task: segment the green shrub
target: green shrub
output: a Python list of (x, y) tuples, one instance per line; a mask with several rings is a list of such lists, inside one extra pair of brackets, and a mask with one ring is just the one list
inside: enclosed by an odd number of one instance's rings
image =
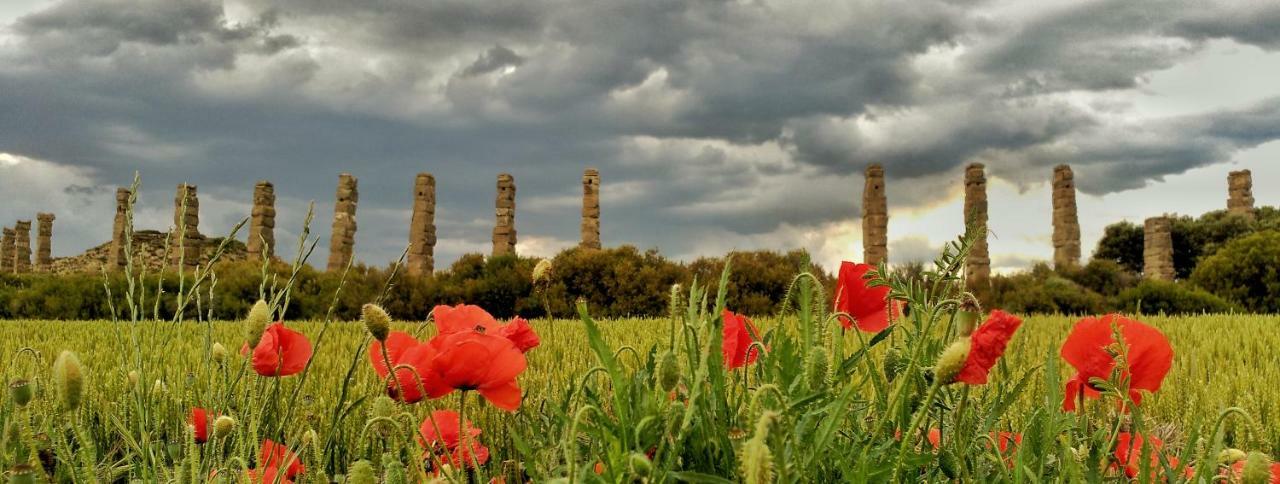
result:
[(1250, 311), (1274, 313), (1280, 311), (1280, 231), (1268, 230), (1232, 241), (1202, 262), (1191, 275), (1191, 281), (1197, 285), (1225, 298), (1236, 302)]
[(1149, 280), (1145, 280), (1136, 286), (1120, 293), (1116, 298), (1115, 309), (1127, 312), (1139, 312), (1149, 314), (1174, 314), (1219, 313), (1235, 311), (1236, 307), (1220, 297), (1185, 283)]
[(1033, 266), (1031, 270), (1010, 275), (997, 275), (992, 278), (993, 292), (993, 307), (1013, 312), (1025, 313), (1097, 314), (1105, 311), (1107, 304), (1102, 296), (1058, 274), (1044, 263)]
[(1057, 269), (1061, 275), (1092, 291), (1105, 296), (1115, 296), (1124, 290), (1135, 286), (1139, 281), (1139, 276), (1113, 260), (1095, 258), (1083, 267), (1077, 267)]
[(725, 259), (731, 257), (732, 269), (726, 291), (730, 309), (741, 314), (756, 315), (768, 315), (777, 314), (781, 308), (782, 298), (798, 272), (809, 271), (816, 275), (829, 295), (834, 289), (834, 279), (819, 267), (811, 264), (808, 254), (802, 250), (794, 250), (784, 254), (774, 251), (736, 251), (719, 258), (700, 258), (689, 264), (689, 269), (698, 281), (709, 282), (718, 280), (723, 269)]

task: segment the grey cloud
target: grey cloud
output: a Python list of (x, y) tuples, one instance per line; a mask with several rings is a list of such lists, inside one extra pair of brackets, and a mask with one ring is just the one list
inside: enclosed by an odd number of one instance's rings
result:
[(513, 67), (521, 65), (525, 59), (510, 49), (500, 45), (493, 47), (481, 54), (477, 60), (461, 72), (461, 76), (468, 77), (486, 74), (507, 67)]

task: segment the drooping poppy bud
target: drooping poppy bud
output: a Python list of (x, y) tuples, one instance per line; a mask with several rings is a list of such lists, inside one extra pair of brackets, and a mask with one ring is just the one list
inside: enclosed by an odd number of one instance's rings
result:
[(1243, 460), (1247, 458), (1247, 453), (1242, 450), (1234, 448), (1229, 448), (1221, 451), (1219, 455), (1219, 465), (1230, 465)]
[(10, 476), (9, 481), (10, 484), (35, 484), (36, 480), (36, 468), (28, 464), (19, 464), (12, 467), (9, 472)]
[(271, 309), (267, 302), (263, 300), (258, 300), (251, 308), (245, 320), (245, 325), (247, 346), (251, 348), (257, 345), (268, 324), (271, 324)]
[(347, 479), (347, 484), (377, 484), (377, 479), (376, 474), (373, 466), (371, 462), (367, 460), (359, 460), (352, 465), (348, 472)]
[(659, 357), (657, 370), (659, 387), (664, 391), (669, 392), (673, 390), (680, 381), (680, 370), (674, 351), (667, 350)]
[(829, 354), (824, 346), (819, 345), (812, 348), (808, 357), (804, 370), (805, 381), (809, 384), (809, 388), (816, 391), (827, 386), (827, 380), (830, 367)]
[(29, 380), (23, 379), (15, 379), (10, 384), (10, 392), (11, 398), (17, 407), (24, 407), (32, 400), (33, 394), (33, 385)]
[(776, 412), (769, 411), (763, 413), (756, 423), (755, 432), (752, 437), (742, 445), (741, 471), (744, 478), (744, 482), (748, 484), (764, 484), (773, 482), (773, 456), (771, 450), (768, 446), (768, 437), (772, 423), (777, 417)]
[(894, 347), (889, 349), (886, 353), (882, 363), (882, 369), (887, 381), (891, 382), (896, 378), (897, 374), (907, 367), (907, 360), (897, 348)]
[(84, 376), (80, 361), (74, 352), (64, 350), (55, 361), (53, 372), (56, 392), (63, 407), (68, 410), (74, 410), (78, 408), (82, 399), (84, 388)]
[(227, 348), (220, 343), (214, 343), (211, 348), (211, 356), (214, 362), (220, 365), (224, 364), (229, 354)]
[(652, 463), (650, 459), (646, 454), (639, 452), (632, 452), (629, 456), (628, 462), (632, 472), (637, 475), (644, 476), (649, 474), (652, 470)]
[(1268, 484), (1271, 480), (1272, 463), (1269, 456), (1260, 452), (1250, 452), (1245, 460), (1241, 480), (1242, 484)]
[(362, 307), (361, 314), (361, 318), (370, 334), (378, 341), (385, 342), (390, 331), (390, 325), (391, 319), (387, 313), (379, 306), (372, 304), (366, 304)]
[(213, 425), (214, 434), (217, 439), (225, 439), (234, 431), (236, 423), (235, 419), (229, 416), (222, 415), (216, 418)]

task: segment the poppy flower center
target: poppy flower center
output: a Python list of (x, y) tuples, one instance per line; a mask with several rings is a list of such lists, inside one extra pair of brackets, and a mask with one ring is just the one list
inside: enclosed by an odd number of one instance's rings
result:
[(484, 334), (486, 332), (486, 328), (482, 325), (477, 325), (474, 327), (474, 331), (478, 333)]

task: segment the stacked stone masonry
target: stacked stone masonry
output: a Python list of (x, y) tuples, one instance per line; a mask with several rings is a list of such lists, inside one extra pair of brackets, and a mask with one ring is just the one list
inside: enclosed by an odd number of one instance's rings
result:
[(583, 189), (583, 200), (581, 230), (581, 246), (585, 248), (600, 249), (602, 245), (600, 235), (600, 176), (598, 170), (589, 168), (584, 171), (582, 179)]
[(352, 260), (354, 250), (355, 234), (357, 229), (356, 216), (358, 201), (357, 179), (349, 173), (343, 173), (339, 175), (330, 243), (330, 251), (327, 269), (331, 271), (341, 271), (346, 269)]
[(884, 169), (880, 164), (870, 164), (865, 171), (865, 181), (862, 204), (862, 232), (864, 252), (863, 261), (869, 264), (877, 264), (888, 261), (888, 245), (887, 230), (888, 216)]
[(1058, 165), (1054, 170), (1052, 183), (1053, 187), (1052, 197), (1053, 211), (1053, 233), (1052, 238), (1054, 249), (1054, 260), (1055, 266), (1061, 268), (1078, 265), (1081, 257), (1080, 227), (1078, 221), (1078, 216), (1076, 198), (1076, 190), (1073, 172), (1069, 165)]
[(124, 268), (128, 261), (126, 254), (126, 233), (131, 231), (129, 215), (131, 194), (129, 189), (121, 187), (116, 190), (116, 210), (114, 218), (110, 255), (108, 262), (109, 266), (115, 268)]
[(35, 264), (37, 272), (50, 272), (52, 263), (51, 250), (52, 225), (55, 219), (55, 215), (51, 213), (37, 213), (37, 234), (36, 259)]
[(14, 229), (6, 227), (3, 230), (3, 236), (0, 240), (0, 272), (7, 273), (14, 273), (15, 235)]
[(31, 272), (32, 266), (31, 255), (32, 255), (30, 235), (31, 229), (31, 220), (17, 221), (14, 228), (14, 273), (26, 273)]
[(194, 269), (199, 265), (203, 242), (203, 237), (198, 231), (199, 217), (199, 205), (197, 193), (197, 186), (183, 183), (177, 185), (174, 202), (174, 227), (171, 236), (171, 252), (172, 262), (174, 269), (189, 270)]
[(274, 232), (276, 211), (274, 188), (271, 182), (265, 180), (261, 180), (256, 183), (254, 190), (249, 231), (246, 246), (248, 256), (254, 260), (259, 260), (264, 257), (271, 258), (274, 254), (275, 243)]
[(496, 221), (492, 239), (494, 256), (509, 254), (514, 254), (517, 242), (517, 234), (515, 226), (515, 206), (516, 187), (513, 177), (509, 174), (504, 173), (497, 176), (497, 193), (495, 207)]
[(1251, 218), (1254, 216), (1254, 198), (1252, 192), (1252, 179), (1250, 170), (1230, 171), (1228, 178), (1229, 197), (1227, 203), (1229, 212), (1244, 215)]
[(1147, 218), (1144, 224), (1144, 257), (1143, 276), (1147, 279), (1166, 281), (1173, 281), (1176, 275), (1173, 256), (1172, 231), (1172, 220), (1166, 216)]
[(412, 212), (409, 230), (410, 246), (407, 258), (407, 273), (411, 276), (431, 275), (434, 268), (434, 249), (437, 239), (434, 221), (436, 200), (436, 186), (434, 176), (429, 173), (420, 173), (415, 177)]
[(990, 289), (990, 262), (987, 239), (988, 205), (986, 189), (987, 183), (984, 164), (975, 163), (966, 167), (964, 184), (965, 192), (964, 212), (966, 227), (979, 231), (980, 235), (973, 243), (966, 263), (967, 287), (982, 301), (988, 301)]

